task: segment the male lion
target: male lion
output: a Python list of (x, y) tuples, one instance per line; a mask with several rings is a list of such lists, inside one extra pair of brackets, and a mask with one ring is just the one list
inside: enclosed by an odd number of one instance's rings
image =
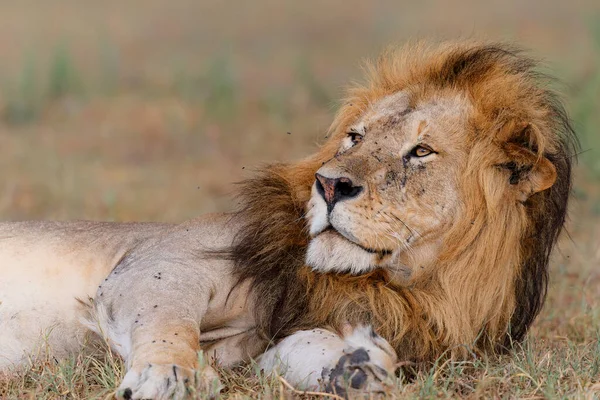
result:
[[(571, 158), (576, 141), (562, 104), (546, 86), (546, 78), (534, 71), (535, 63), (510, 46), (467, 42), (432, 46), (418, 45), (386, 53), (368, 69), (368, 84), (351, 89), (330, 130), (329, 139), (316, 155), (295, 164), (275, 164), (241, 187), (242, 208), (234, 214), (211, 215), (179, 225), (78, 222), (29, 222), (0, 224), (0, 367), (5, 369), (23, 362), (45, 333), (50, 349), (57, 358), (77, 349), (87, 328), (102, 334), (125, 360), (128, 370), (117, 394), (120, 398), (182, 398), (198, 373), (197, 351), (203, 349), (223, 365), (232, 365), (260, 355), (271, 341), (277, 344), (259, 358), (265, 370), (276, 368), (292, 383), (309, 387), (321, 384), (340, 392), (349, 374), (351, 387), (377, 391), (394, 371), (397, 359), (426, 363), (444, 354), (460, 359), (469, 351), (496, 352), (523, 338), (542, 305), (545, 296), (549, 254), (564, 223), (571, 182)], [(77, 301), (94, 295), (91, 317), (86, 324), (79, 323), (88, 310)], [(205, 382), (215, 375), (207, 367), (199, 377)]]

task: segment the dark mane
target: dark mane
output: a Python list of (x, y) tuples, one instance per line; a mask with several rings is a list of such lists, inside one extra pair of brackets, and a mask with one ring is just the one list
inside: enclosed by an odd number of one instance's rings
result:
[(260, 300), (261, 307), (256, 308), (256, 319), (260, 322), (259, 331), (268, 340), (275, 339), (288, 332), (286, 327), (292, 326), (306, 308), (306, 289), (303, 282), (298, 277), (298, 272), (304, 264), (304, 258), (308, 240), (304, 217), (304, 206), (307, 199), (296, 199), (297, 188), (293, 188), (285, 175), (288, 165), (278, 164), (266, 167), (255, 177), (242, 182), (238, 194), (241, 207), (232, 217), (241, 224), (241, 228), (237, 234), (232, 248), (227, 250), (227, 255), (235, 264), (238, 281), (251, 280), (254, 296)]
[(543, 155), (556, 167), (557, 177), (556, 182), (548, 189), (531, 196), (525, 205), (532, 224), (524, 240), (525, 254), (520, 276), (515, 285), (516, 297), (518, 304), (511, 319), (510, 336), (506, 338), (504, 345), (508, 347), (512, 341), (521, 341), (541, 310), (546, 298), (548, 282), (548, 268), (552, 250), (564, 226), (567, 216), (568, 204), (572, 187), (572, 163), (575, 159), (579, 144), (565, 109), (559, 98), (550, 91), (545, 91), (545, 101), (549, 110), (552, 121), (550, 126), (555, 130), (554, 134), (559, 139), (557, 150), (553, 152), (547, 152)]

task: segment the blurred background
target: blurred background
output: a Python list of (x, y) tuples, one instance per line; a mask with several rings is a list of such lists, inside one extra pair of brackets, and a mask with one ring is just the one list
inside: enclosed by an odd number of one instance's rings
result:
[[(376, 56), (386, 45), (400, 44), (409, 39), (480, 38), (513, 41), (544, 60), (544, 70), (562, 79), (556, 90), (563, 92), (581, 142), (569, 225), (553, 261), (549, 300), (533, 331), (542, 352), (563, 348), (566, 361), (575, 353), (586, 359), (590, 345), (600, 351), (600, 68), (600, 4), (599, 0), (461, 1), (428, 0), (371, 2), (359, 0), (290, 1), (262, 0), (239, 2), (184, 0), (158, 1), (21, 0), (0, 2), (0, 219), (5, 220), (40, 219), (150, 220), (178, 222), (205, 212), (231, 210), (234, 182), (249, 176), (260, 163), (298, 159), (311, 153), (324, 136), (346, 84), (361, 78), (360, 59)], [(598, 376), (598, 360), (589, 362), (589, 377)]]

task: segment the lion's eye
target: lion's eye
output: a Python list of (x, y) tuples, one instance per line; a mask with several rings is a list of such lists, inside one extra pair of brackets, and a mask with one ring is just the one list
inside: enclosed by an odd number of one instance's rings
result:
[(435, 153), (433, 150), (429, 148), (422, 145), (417, 145), (411, 150), (410, 155), (414, 157), (424, 157), (429, 155)]
[(352, 131), (348, 133), (348, 136), (351, 140), (354, 145), (355, 145), (361, 142), (363, 138), (363, 135), (359, 134), (358, 132)]

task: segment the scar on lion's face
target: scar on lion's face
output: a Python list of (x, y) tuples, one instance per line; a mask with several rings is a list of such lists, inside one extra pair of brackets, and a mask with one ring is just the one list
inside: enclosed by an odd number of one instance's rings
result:
[(419, 274), (434, 261), (439, 250), (439, 239), (455, 218), (459, 208), (458, 177), (467, 160), (465, 140), (470, 103), (462, 96), (437, 97), (411, 107), (408, 92), (402, 91), (374, 103), (354, 124), (347, 128), (347, 134), (341, 141), (338, 153), (318, 170), (307, 214), (312, 238), (306, 260), (313, 268), (324, 271), (345, 271), (361, 273), (377, 267), (389, 269), (398, 281), (407, 281)]

